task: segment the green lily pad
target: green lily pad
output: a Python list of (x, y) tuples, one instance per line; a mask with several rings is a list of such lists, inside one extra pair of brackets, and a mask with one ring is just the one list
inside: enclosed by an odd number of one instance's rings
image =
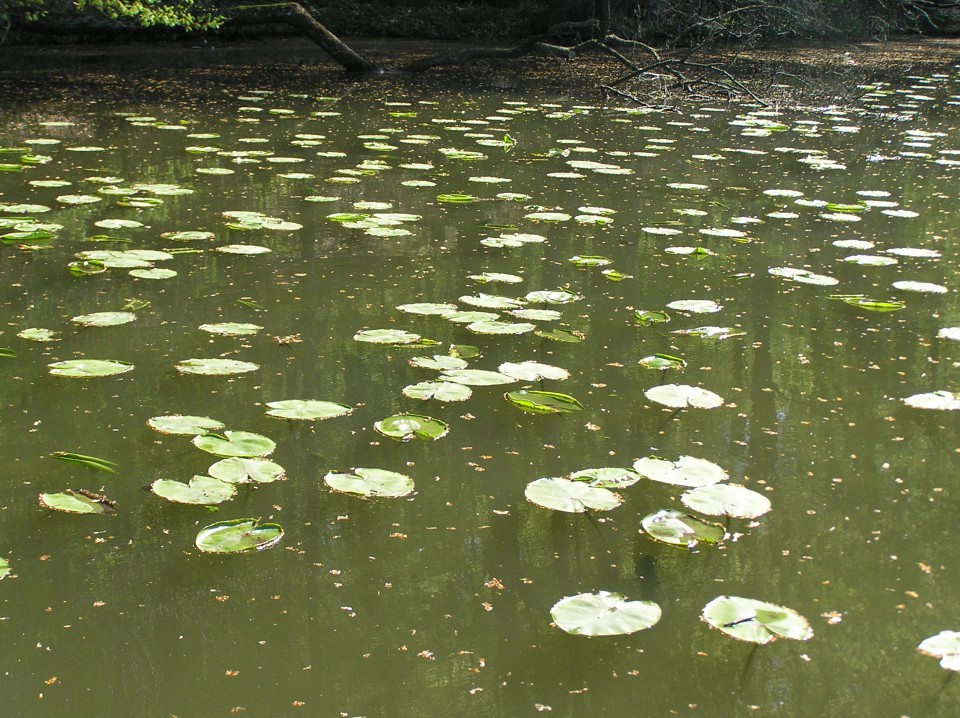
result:
[(465, 369), (445, 370), (440, 378), (444, 381), (448, 381), (471, 386), (480, 386), (501, 385), (515, 383), (515, 379), (501, 373), (487, 370)]
[(709, 515), (724, 515), (737, 518), (756, 518), (771, 510), (771, 502), (763, 495), (738, 484), (718, 484), (700, 486), (684, 493), (681, 497), (681, 502), (690, 509)]
[(715, 313), (720, 311), (723, 307), (714, 301), (708, 300), (678, 300), (669, 303), (665, 306), (674, 310), (692, 313)]
[(119, 312), (101, 312), (75, 316), (70, 320), (75, 323), (89, 327), (104, 327), (121, 325), (135, 321), (137, 317), (134, 313), (118, 311)]
[(63, 492), (57, 493), (40, 493), (39, 498), (40, 505), (45, 508), (68, 513), (83, 514), (97, 514), (101, 515), (112, 514), (116, 512), (116, 504), (105, 497), (83, 489), (67, 489)]
[(534, 332), (535, 335), (551, 341), (555, 341), (565, 343), (580, 343), (584, 341), (584, 335), (578, 331), (563, 329), (553, 329), (549, 330), (538, 330)]
[(133, 277), (141, 279), (149, 279), (158, 280), (169, 279), (177, 276), (177, 271), (164, 268), (141, 268), (129, 270), (128, 274)]
[(840, 281), (830, 276), (817, 274), (804, 269), (800, 269), (788, 267), (774, 267), (767, 270), (769, 274), (796, 282), (821, 286), (832, 286), (838, 284)]
[(460, 369), (466, 368), (469, 364), (461, 358), (447, 355), (434, 355), (431, 357), (412, 357), (408, 362), (411, 366), (442, 371)]
[(284, 533), (282, 527), (275, 523), (259, 523), (258, 519), (250, 518), (241, 518), (215, 523), (207, 526), (200, 530), (194, 543), (199, 550), (208, 553), (236, 553), (267, 549), (279, 543)]
[(828, 299), (839, 300), (850, 305), (871, 311), (882, 312), (887, 312), (898, 311), (905, 308), (906, 304), (898, 301), (887, 301), (871, 299), (862, 295), (830, 295)]
[(713, 408), (722, 406), (723, 398), (713, 392), (697, 387), (687, 385), (665, 384), (648, 389), (644, 395), (650, 400), (674, 408), (694, 407), (699, 408)]
[(367, 343), (384, 344), (411, 344), (420, 340), (421, 336), (411, 332), (395, 329), (370, 329), (368, 330), (361, 330), (354, 335), (354, 340)]
[(396, 308), (407, 313), (426, 315), (442, 315), (457, 310), (457, 306), (452, 304), (436, 303), (413, 303), (400, 305)]
[(0, 580), (1, 580), (10, 574), (12, 570), (9, 561), (5, 558), (0, 558)]
[(246, 458), (263, 457), (272, 453), (276, 447), (275, 442), (265, 436), (250, 432), (226, 430), (223, 435), (211, 433), (195, 436), (192, 442), (197, 448), (217, 456), (226, 457), (242, 457)]
[(225, 322), (224, 323), (203, 324), (199, 326), (200, 330), (210, 333), (225, 336), (240, 336), (253, 335), (260, 331), (263, 327), (259, 325), (248, 323)]
[(638, 362), (642, 367), (661, 370), (674, 369), (682, 369), (686, 367), (686, 361), (679, 357), (660, 353), (645, 357)]
[(566, 369), (533, 361), (526, 361), (519, 363), (506, 362), (500, 365), (498, 371), (507, 376), (512, 377), (519, 381), (535, 381), (546, 379), (559, 381), (569, 378), (570, 374)]
[(235, 375), (254, 371), (260, 368), (258, 364), (238, 360), (214, 358), (208, 359), (191, 358), (178, 363), (174, 367), (181, 373), (186, 374), (220, 376)]
[(723, 526), (703, 520), (675, 510), (663, 509), (645, 516), (641, 521), (641, 526), (646, 533), (656, 540), (668, 544), (692, 549), (700, 543), (716, 544), (723, 540), (726, 534)]
[(159, 432), (165, 434), (195, 436), (223, 429), (224, 424), (217, 420), (207, 417), (183, 415), (166, 415), (153, 417), (147, 420), (147, 425)]
[(269, 248), (260, 245), (240, 244), (230, 244), (216, 247), (215, 251), (227, 254), (253, 256), (272, 252)]
[(736, 337), (744, 336), (746, 333), (730, 327), (704, 326), (690, 329), (675, 330), (670, 333), (677, 335), (695, 336), (704, 339), (712, 339), (721, 340)]
[(670, 321), (670, 316), (666, 313), (661, 311), (643, 310), (636, 310), (633, 315), (635, 320), (642, 326), (647, 326), (651, 324), (666, 323)]
[(208, 231), (185, 230), (181, 231), (175, 231), (162, 233), (160, 237), (173, 241), (191, 241), (210, 240), (215, 238), (215, 233)]
[(218, 479), (207, 476), (196, 475), (190, 479), (189, 483), (165, 479), (158, 479), (151, 484), (151, 489), (153, 493), (172, 502), (177, 503), (203, 505), (214, 505), (233, 498), (236, 493), (235, 485)]
[(18, 332), (17, 336), (26, 340), (38, 342), (43, 342), (60, 341), (57, 336), (59, 332), (50, 329), (42, 328), (28, 328)]
[(912, 281), (897, 281), (892, 284), (893, 288), (904, 291), (919, 293), (925, 293), (940, 294), (947, 293), (948, 289), (944, 286), (932, 283)]
[(607, 266), (613, 263), (608, 257), (589, 255), (576, 255), (566, 260), (576, 266), (585, 267), (592, 267)]
[(676, 462), (654, 457), (647, 457), (637, 460), (633, 465), (634, 470), (646, 478), (663, 483), (688, 487), (695, 487), (712, 485), (728, 479), (728, 474), (718, 465), (707, 460), (688, 456), (680, 456)]
[(491, 295), (482, 293), (473, 296), (469, 295), (460, 296), (460, 301), (471, 306), (489, 309), (515, 309), (520, 308), (526, 303), (522, 300), (496, 295)]
[(349, 473), (329, 472), (324, 478), (324, 482), (335, 491), (360, 495), (366, 497), (380, 497), (397, 498), (409, 495), (415, 490), (414, 481), (406, 475), (391, 471), (373, 468), (355, 468)]
[(568, 633), (575, 635), (595, 636), (626, 635), (650, 628), (660, 620), (661, 610), (658, 604), (648, 601), (628, 601), (620, 594), (601, 591), (597, 593), (586, 593), (565, 597), (551, 607), (551, 618), (558, 627)]
[(327, 401), (313, 400), (284, 400), (282, 401), (269, 402), (265, 405), (270, 408), (267, 415), (281, 418), (312, 421), (322, 420), (352, 414), (353, 408), (346, 405)]
[(48, 364), (49, 371), (51, 375), (73, 378), (87, 378), (111, 376), (128, 372), (134, 370), (134, 364), (115, 360), (80, 359), (55, 362)]
[(482, 320), (469, 323), (466, 328), (473, 333), (487, 335), (516, 335), (528, 333), (535, 330), (535, 325), (528, 323), (523, 323), (505, 322), (493, 320)]
[(581, 295), (564, 290), (537, 290), (529, 293), (524, 297), (526, 301), (534, 303), (561, 304), (565, 304), (582, 299)]
[(583, 482), (560, 478), (541, 478), (526, 484), (525, 497), (533, 503), (544, 508), (572, 513), (582, 513), (589, 510), (608, 511), (620, 505), (621, 497), (609, 489), (592, 487)]
[(230, 457), (221, 460), (208, 467), (208, 474), (212, 477), (231, 484), (246, 483), (271, 483), (285, 478), (285, 471), (283, 467), (276, 463), (267, 459), (259, 458)]
[(948, 630), (944, 630), (939, 633), (925, 639), (918, 645), (917, 650), (925, 655), (931, 656), (940, 659), (940, 666), (947, 670), (960, 671), (960, 632)]
[(470, 275), (467, 277), (479, 283), (491, 283), (495, 282), (510, 283), (519, 283), (523, 281), (522, 277), (512, 274), (492, 272), (485, 272), (475, 275)]
[(450, 427), (445, 422), (425, 415), (404, 413), (390, 416), (374, 424), (374, 428), (380, 433), (391, 438), (404, 442), (416, 439), (428, 441), (440, 439), (448, 433)]
[(424, 400), (434, 399), (441, 402), (464, 401), (471, 397), (472, 391), (469, 386), (453, 382), (441, 381), (426, 381), (404, 387), (401, 393), (410, 398)]
[(545, 414), (569, 413), (582, 410), (583, 406), (580, 402), (571, 396), (562, 393), (536, 390), (520, 390), (504, 393), (505, 399), (518, 408), (528, 413)]
[(701, 619), (711, 626), (739, 640), (760, 644), (767, 644), (781, 637), (804, 641), (813, 637), (813, 631), (808, 622), (804, 617), (792, 609), (753, 599), (731, 596), (719, 596), (708, 603), (702, 611)]
[(515, 310), (509, 310), (507, 313), (514, 317), (531, 321), (554, 321), (559, 320), (562, 316), (561, 312), (555, 310), (543, 309), (517, 309)]
[(570, 480), (585, 482), (591, 487), (612, 489), (629, 487), (636, 483), (642, 478), (640, 474), (631, 470), (617, 467), (603, 467), (580, 470), (569, 475)]

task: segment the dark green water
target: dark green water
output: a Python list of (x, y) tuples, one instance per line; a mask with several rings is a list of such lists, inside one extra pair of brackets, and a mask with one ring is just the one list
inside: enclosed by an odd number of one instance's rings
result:
[[(47, 109), (5, 107), (0, 138), (0, 162), (16, 164), (27, 151), (50, 160), (0, 175), (0, 209), (22, 203), (51, 208), (0, 212), (63, 225), (44, 250), (0, 246), (1, 345), (18, 353), (2, 360), (0, 550), (14, 572), (0, 583), (0, 679), (6, 716), (411, 716), (956, 716), (960, 689), (916, 644), (943, 629), (960, 629), (957, 535), (958, 415), (907, 407), (904, 397), (956, 388), (960, 345), (937, 332), (959, 324), (955, 211), (960, 187), (956, 72), (950, 69), (840, 114), (825, 108), (747, 115), (756, 108), (692, 108), (685, 114), (631, 114), (602, 107), (489, 96), (333, 100), (238, 88), (235, 96), (190, 111), (117, 100)], [(624, 467), (650, 454), (706, 458), (772, 501), (772, 511), (755, 520), (731, 519), (725, 543), (689, 551), (654, 542), (640, 531), (640, 518), (661, 508), (680, 508), (681, 487), (645, 480), (621, 490), (622, 506), (590, 516), (549, 511), (524, 500), (527, 482), (592, 467)], [(170, 503), (143, 489), (160, 477), (185, 481), (217, 460), (191, 446), (189, 437), (158, 434), (145, 421), (166, 414), (205, 415), (273, 439), (289, 480), (246, 490), (216, 510)], [(585, 410), (561, 416), (525, 415), (502, 398), (508, 387), (480, 385), (466, 403), (419, 403), (400, 391), (436, 373), (408, 365), (408, 358), (446, 352), (450, 344), (475, 344), (477, 370), (530, 359), (566, 368), (572, 377), (544, 386), (576, 397)], [(481, 292), (511, 296), (560, 287), (582, 296), (537, 329), (568, 328), (586, 338), (575, 345), (534, 336), (481, 336), (439, 317), (403, 313), (401, 303), (450, 302)], [(703, 605), (720, 594), (757, 598), (793, 608), (809, 619), (816, 636), (807, 643), (783, 640), (752, 650), (698, 620)], [(661, 604), (661, 622), (633, 635), (585, 638), (551, 627), (550, 607), (564, 596), (601, 590)], [(193, 539), (206, 524), (239, 516), (280, 522), (286, 536), (267, 552), (220, 556), (199, 553)], [(78, 251), (105, 249), (199, 249), (156, 264), (178, 273), (165, 281), (133, 278), (123, 268), (75, 278), (66, 269)], [(373, 466), (408, 474), (418, 487), (409, 498), (366, 500), (328, 490), (326, 472)], [(374, 236), (326, 219), (374, 200), (420, 217), (404, 236)], [(373, 423), (401, 410), (429, 414), (451, 425), (441, 441), (398, 443), (375, 432)], [(99, 491), (118, 503), (113, 516), (78, 516), (41, 509), (36, 495), (72, 487)], [(356, 407), (351, 415), (313, 424), (268, 418), (264, 403), (284, 399), (323, 399)], [(159, 182), (194, 190), (147, 208), (122, 207), (89, 177), (118, 177), (120, 187)], [(723, 407), (672, 412), (643, 395), (661, 382), (697, 385), (723, 396)], [(85, 357), (133, 362), (134, 370), (115, 377), (76, 380), (49, 375), (48, 363)], [(230, 377), (180, 375), (173, 365), (189, 357), (238, 359), (259, 364), (258, 371)], [(354, 342), (357, 330), (406, 329), (442, 343), (426, 350)], [(687, 299), (715, 300), (722, 310), (698, 315), (667, 309), (672, 322), (642, 327), (632, 314)], [(123, 327), (81, 328), (69, 320), (79, 314), (120, 310), (132, 299), (150, 303)], [(256, 211), (303, 226), (297, 230), (227, 229), (223, 211)], [(615, 210), (610, 225), (527, 220), (538, 209), (578, 215), (596, 206)], [(827, 298), (834, 293), (905, 302), (901, 311), (880, 314)], [(264, 327), (255, 337), (220, 337), (197, 329), (212, 322), (251, 322)], [(58, 450), (114, 460), (116, 475), (50, 458)], [(839, 280), (830, 287), (770, 276), (772, 267), (796, 267)], [(547, 241), (497, 249), (479, 240), (512, 231), (540, 234)], [(248, 161), (186, 147), (265, 151), (300, 163)], [(655, 352), (681, 356), (687, 369), (662, 373), (637, 364)], [(718, 341), (671, 333), (706, 325), (729, 327), (742, 335)], [(624, 280), (567, 261), (577, 255), (603, 255)], [(901, 279), (944, 285), (946, 294), (906, 292), (890, 286)], [(477, 284), (468, 276), (486, 271), (520, 275), (520, 284)], [(60, 331), (58, 342), (35, 343), (15, 336), (30, 326)], [(268, 247), (271, 253), (242, 257), (213, 250), (238, 242)], [(895, 266), (865, 266), (842, 261), (854, 253), (897, 258)], [(211, 230), (215, 239), (174, 243), (162, 232)], [(698, 258), (665, 251), (674, 246), (705, 247), (716, 254)], [(569, 160), (600, 162), (630, 173), (571, 168)], [(437, 202), (441, 193), (470, 193), (481, 201), (463, 204)], [(486, 160), (454, 160), (441, 147), (483, 152)], [(104, 219), (137, 220), (143, 227), (104, 229), (93, 224)], [(517, 141), (511, 150), (476, 143), (508, 134)], [(888, 254), (896, 248), (936, 250), (937, 258)], [(366, 162), (355, 184), (328, 181), (358, 167)], [(67, 205), (57, 196), (99, 196), (97, 203)], [(810, 200), (862, 206), (839, 214)], [(850, 238), (875, 243), (871, 250), (833, 245)], [(123, 244), (86, 241), (99, 233), (130, 240)], [(198, 166), (234, 169), (228, 176), (196, 173)], [(498, 199), (501, 191), (531, 195), (521, 202)], [(31, 185), (51, 178), (72, 183), (61, 188)]]

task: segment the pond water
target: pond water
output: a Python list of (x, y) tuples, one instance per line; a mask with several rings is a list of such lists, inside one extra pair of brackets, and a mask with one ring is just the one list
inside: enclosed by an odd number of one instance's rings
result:
[[(958, 414), (910, 404), (957, 409), (957, 238), (959, 74), (949, 67), (944, 74), (865, 89), (861, 107), (782, 110), (705, 104), (676, 115), (507, 96), (316, 97), (248, 87), (202, 107), (150, 106), (122, 99), (2, 109), (0, 295), (4, 314), (0, 453), (7, 468), (0, 508), (0, 551), (12, 571), (0, 584), (1, 684), (9, 716), (346, 716), (701, 715), (705, 716), (956, 715), (960, 693), (934, 659), (916, 652), (921, 639), (960, 626), (957, 531)], [(159, 433), (146, 421), (172, 415), (210, 417), (228, 430), (268, 436), (287, 480), (238, 485), (235, 497), (212, 506), (174, 503), (160, 495), (198, 496), (168, 481), (187, 482), (222, 458), (192, 445), (193, 434)], [(760, 646), (735, 640), (700, 620), (705, 605), (719, 596), (742, 596), (789, 607), (808, 620), (815, 636)], [(660, 622), (630, 635), (573, 636), (552, 624), (551, 608), (564, 597), (603, 591), (659, 604)], [(204, 526), (242, 518), (283, 526), (280, 541), (262, 552), (206, 553), (194, 543)], [(641, 528), (643, 518), (667, 508), (722, 526), (720, 544), (686, 545), (702, 524), (678, 531), (680, 547), (656, 541)], [(398, 472), (415, 483), (406, 496), (365, 498), (330, 486), (358, 467)], [(46, 508), (37, 497), (70, 489), (92, 491), (117, 503), (113, 514), (76, 515)], [(719, 478), (755, 491), (725, 506), (735, 516), (707, 516), (685, 492)], [(533, 481), (605, 466), (618, 471), (619, 488), (569, 499), (570, 483)], [(313, 399), (343, 405), (324, 421), (269, 417), (267, 402)], [(120, 361), (117, 375), (70, 378), (58, 363), (94, 359)], [(244, 374), (185, 374), (188, 359), (233, 359)], [(454, 354), (470, 369), (514, 375), (444, 374), (454, 381), (413, 390), (409, 398), (404, 388), (437, 379)], [(665, 406), (653, 388), (699, 387), (689, 408)], [(647, 459), (704, 459), (693, 472)], [(542, 380), (503, 363), (546, 363)], [(200, 327), (255, 324), (237, 337)], [(238, 444), (206, 437), (229, 454)]]

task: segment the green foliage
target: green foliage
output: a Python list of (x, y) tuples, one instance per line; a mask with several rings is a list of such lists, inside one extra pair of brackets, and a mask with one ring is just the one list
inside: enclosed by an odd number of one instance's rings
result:
[(177, 27), (186, 30), (205, 30), (218, 27), (224, 22), (224, 17), (218, 13), (213, 5), (202, 0), (175, 0), (171, 3), (158, 0), (76, 0), (75, 6), (78, 11), (95, 10), (115, 20), (130, 19), (145, 27), (158, 26)]
[(15, 22), (31, 22), (37, 20), (43, 13), (45, 4), (43, 0), (6, 0), (0, 3), (0, 25), (4, 26), (8, 28)]

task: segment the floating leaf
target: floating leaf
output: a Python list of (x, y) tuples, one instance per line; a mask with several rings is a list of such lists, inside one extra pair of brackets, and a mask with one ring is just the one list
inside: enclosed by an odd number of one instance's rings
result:
[(586, 256), (577, 255), (566, 260), (576, 266), (585, 267), (591, 267), (608, 266), (613, 262), (607, 257), (586, 255)]
[(241, 244), (232, 244), (220, 246), (215, 248), (216, 251), (227, 254), (240, 255), (257, 255), (272, 252), (269, 248), (257, 245)]
[(732, 483), (701, 486), (684, 493), (681, 497), (681, 502), (690, 509), (709, 515), (724, 515), (737, 518), (756, 518), (771, 510), (771, 502), (766, 497), (741, 485)]
[(49, 373), (53, 375), (74, 378), (87, 378), (111, 376), (128, 372), (134, 369), (134, 364), (113, 360), (81, 359), (48, 363)]
[(806, 619), (794, 610), (773, 604), (753, 599), (731, 596), (719, 596), (711, 601), (705, 606), (700, 618), (711, 626), (739, 640), (760, 644), (767, 644), (781, 637), (804, 641), (813, 637), (813, 631)]
[(390, 416), (374, 424), (374, 428), (380, 433), (391, 438), (404, 442), (416, 439), (427, 441), (440, 439), (448, 433), (449, 427), (445, 422), (425, 415), (403, 413)]
[(480, 293), (474, 296), (466, 295), (459, 298), (463, 303), (473, 306), (490, 309), (515, 309), (521, 307), (526, 303), (522, 300), (495, 295), (491, 295)]
[(185, 374), (227, 376), (251, 372), (260, 369), (258, 364), (238, 360), (214, 358), (208, 359), (191, 358), (178, 363), (174, 367), (181, 373)]
[(707, 339), (714, 339), (721, 340), (734, 337), (744, 336), (746, 333), (735, 329), (731, 327), (704, 326), (690, 329), (675, 330), (670, 333), (677, 335), (684, 335), (695, 336)]
[(497, 370), (503, 374), (521, 381), (536, 381), (544, 379), (557, 380), (566, 380), (571, 374), (565, 369), (533, 361), (525, 361), (521, 363), (506, 362), (500, 365)]
[(715, 313), (720, 311), (723, 307), (714, 301), (708, 300), (678, 300), (668, 303), (666, 306), (671, 309), (693, 313)]
[(347, 415), (353, 412), (353, 407), (342, 404), (327, 401), (313, 400), (285, 400), (269, 402), (265, 405), (270, 408), (266, 415), (282, 418), (299, 420), (316, 421)]
[(406, 496), (414, 492), (414, 480), (403, 474), (387, 470), (372, 468), (355, 468), (348, 473), (329, 472), (324, 478), (324, 482), (333, 489), (340, 492), (356, 494), (367, 497), (382, 497), (397, 498)]
[(466, 328), (470, 331), (477, 334), (494, 335), (517, 335), (531, 332), (535, 330), (535, 325), (528, 323), (515, 323), (490, 320), (483, 320), (469, 323)]
[(195, 436), (192, 442), (197, 448), (217, 456), (226, 457), (240, 457), (249, 458), (266, 456), (272, 453), (276, 447), (275, 442), (265, 436), (250, 432), (226, 430), (223, 435), (211, 433)]
[(367, 343), (386, 344), (411, 344), (420, 340), (421, 336), (414, 333), (396, 329), (370, 329), (368, 330), (361, 330), (354, 335), (354, 340)]
[(116, 473), (117, 467), (116, 463), (101, 458), (69, 452), (58, 451), (51, 454), (52, 457), (60, 460), (111, 473)]
[(577, 331), (562, 329), (553, 329), (551, 330), (538, 330), (534, 332), (535, 335), (552, 341), (567, 343), (580, 343), (584, 341), (584, 335)]
[(774, 267), (767, 270), (769, 274), (797, 282), (802, 283), (823, 286), (830, 286), (838, 284), (839, 280), (829, 276), (825, 275), (816, 274), (808, 270), (786, 267)]
[(657, 603), (646, 601), (628, 601), (620, 594), (599, 591), (598, 593), (584, 593), (563, 598), (551, 607), (551, 617), (557, 626), (566, 632), (575, 635), (597, 636), (626, 635), (650, 628), (660, 620), (661, 610)]
[(432, 399), (443, 402), (464, 401), (470, 398), (472, 394), (470, 387), (463, 384), (445, 381), (425, 381), (415, 384), (406, 386), (401, 392), (407, 397), (426, 401)]
[(528, 293), (525, 297), (526, 301), (534, 303), (560, 304), (564, 304), (579, 300), (583, 298), (581, 295), (563, 290), (541, 290)]
[(642, 358), (638, 363), (643, 367), (661, 370), (674, 369), (682, 369), (686, 367), (687, 363), (682, 358), (666, 354), (659, 353)]
[(487, 370), (465, 369), (458, 369), (454, 370), (448, 370), (444, 372), (441, 378), (445, 381), (449, 381), (470, 386), (477, 386), (500, 385), (513, 383), (517, 380), (501, 373)]
[(589, 510), (608, 511), (620, 505), (621, 499), (618, 494), (604, 488), (594, 488), (583, 482), (560, 478), (541, 478), (529, 483), (525, 490), (525, 497), (533, 503), (545, 508), (572, 513), (582, 513)]
[(520, 390), (505, 393), (504, 397), (512, 404), (522, 410), (530, 413), (543, 414), (569, 413), (583, 409), (582, 404), (570, 395), (555, 392), (528, 390)]
[(645, 516), (641, 521), (641, 525), (644, 531), (653, 538), (664, 543), (691, 549), (701, 543), (715, 544), (721, 542), (726, 534), (723, 526), (703, 520), (675, 510), (663, 509)]
[(283, 467), (272, 461), (262, 458), (229, 457), (221, 460), (208, 467), (208, 475), (222, 481), (234, 484), (243, 483), (271, 483), (285, 478), (285, 471)]
[(442, 371), (467, 368), (468, 364), (466, 361), (458, 357), (446, 355), (434, 355), (431, 357), (412, 357), (408, 362), (411, 366)]
[(74, 323), (89, 327), (104, 327), (121, 325), (135, 321), (137, 317), (133, 312), (99, 312), (76, 316), (71, 319)]
[(53, 330), (44, 328), (29, 328), (19, 331), (17, 336), (26, 340), (38, 342), (44, 342), (59, 341), (58, 334), (60, 333)]
[(940, 294), (947, 293), (948, 289), (941, 285), (930, 283), (904, 280), (895, 282), (891, 285), (898, 290), (911, 292)]
[(871, 311), (882, 312), (887, 312), (898, 311), (902, 309), (906, 306), (903, 302), (893, 301), (886, 301), (870, 299), (862, 295), (831, 295), (827, 298), (842, 301), (847, 304)]
[(201, 551), (209, 553), (236, 553), (267, 549), (279, 543), (284, 533), (282, 527), (275, 523), (259, 523), (259, 519), (249, 518), (240, 518), (215, 523), (202, 528), (197, 535), (195, 545)]
[(697, 487), (711, 485), (729, 479), (728, 474), (718, 465), (707, 460), (689, 456), (680, 456), (676, 462), (654, 457), (645, 457), (634, 462), (633, 467), (636, 472), (649, 479), (663, 483), (688, 487)]
[(943, 390), (938, 390), (933, 392), (917, 394), (908, 397), (903, 400), (906, 405), (914, 408), (938, 410), (960, 410), (960, 393)]
[(667, 313), (662, 311), (640, 310), (636, 310), (633, 315), (635, 320), (642, 326), (647, 326), (651, 324), (666, 323), (670, 321), (670, 317)]
[(414, 303), (412, 304), (406, 304), (398, 305), (397, 309), (408, 313), (426, 315), (443, 315), (457, 310), (457, 306), (452, 304), (434, 303)]
[(165, 479), (158, 479), (151, 484), (151, 489), (153, 493), (174, 503), (205, 505), (214, 505), (233, 498), (236, 493), (235, 485), (213, 477), (196, 475), (190, 479), (189, 483)]
[(629, 469), (605, 467), (603, 468), (593, 468), (581, 470), (570, 474), (569, 480), (585, 482), (591, 487), (612, 489), (629, 487), (636, 483), (642, 478), (640, 474)]
[(12, 569), (8, 560), (4, 558), (0, 558), (0, 580), (1, 580), (10, 574)]
[(199, 326), (200, 330), (210, 333), (225, 336), (240, 336), (253, 335), (260, 331), (263, 327), (255, 324), (229, 322), (225, 323), (203, 324)]
[(960, 671), (960, 632), (944, 630), (939, 633), (925, 639), (918, 645), (917, 650), (925, 655), (931, 656), (940, 659), (940, 666), (947, 670)]
[(675, 408), (691, 407), (702, 408), (714, 408), (723, 405), (723, 398), (713, 392), (695, 386), (672, 384), (666, 384), (646, 390), (645, 395), (649, 400)]
[(177, 272), (173, 270), (162, 268), (151, 268), (149, 269), (134, 269), (130, 270), (129, 275), (136, 278), (143, 279), (147, 279), (160, 280), (172, 278), (177, 276)]
[(116, 513), (116, 504), (105, 497), (89, 491), (81, 489), (73, 490), (67, 488), (64, 492), (51, 494), (47, 493), (40, 493), (39, 500), (41, 506), (48, 509), (70, 513), (83, 514), (96, 514), (103, 515)]
[(183, 415), (167, 415), (149, 418), (146, 424), (158, 432), (165, 434), (195, 436), (223, 429), (224, 424), (217, 420), (207, 417)]

